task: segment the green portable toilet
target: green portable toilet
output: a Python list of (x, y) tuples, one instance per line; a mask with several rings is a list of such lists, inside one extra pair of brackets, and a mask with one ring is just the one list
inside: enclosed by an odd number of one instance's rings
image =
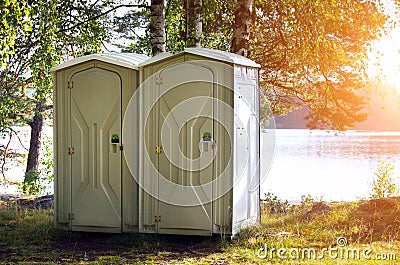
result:
[[(139, 73), (138, 64), (149, 58), (143, 55), (123, 53), (104, 53), (84, 56), (65, 62), (52, 69), (54, 76), (54, 136), (55, 196), (55, 226), (61, 229), (76, 231), (111, 232), (131, 232), (138, 231), (138, 186), (124, 159), (121, 135), (123, 115), (130, 99), (139, 84)], [(130, 135), (138, 138), (138, 135)]]
[(188, 48), (177, 54), (163, 53), (139, 64), (141, 81), (140, 92), (140, 157), (138, 181), (140, 185), (139, 194), (139, 231), (145, 233), (181, 234), (188, 235), (204, 235), (209, 236), (215, 234), (234, 235), (242, 228), (260, 222), (259, 201), (260, 197), (259, 138), (259, 99), (258, 64), (242, 56), (222, 51), (200, 48)]

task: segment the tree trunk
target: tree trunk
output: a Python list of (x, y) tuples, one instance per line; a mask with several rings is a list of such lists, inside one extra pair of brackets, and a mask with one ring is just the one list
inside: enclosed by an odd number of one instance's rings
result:
[(34, 115), (33, 119), (29, 124), (31, 128), (31, 133), (30, 144), (27, 162), (26, 173), (27, 173), (33, 170), (37, 171), (39, 166), (39, 157), (41, 145), (41, 135), (43, 127), (43, 123), (42, 106), (40, 103), (38, 103), (35, 115)]
[(247, 57), (248, 55), (248, 44), (250, 35), (251, 15), (252, 4), (253, 0), (238, 0), (235, 13), (235, 20), (233, 30), (233, 35), (231, 45), (231, 52)]
[(152, 50), (152, 55), (154, 56), (160, 53), (165, 52), (165, 27), (164, 4), (164, 0), (151, 0), (151, 4), (150, 11), (151, 11), (150, 18), (150, 38)]
[(186, 14), (185, 13), (186, 17), (187, 23), (186, 21), (187, 29), (186, 46), (189, 47), (197, 47), (197, 48), (201, 47), (202, 29), (202, 18), (201, 14), (202, 0), (187, 0), (187, 8), (185, 8)]

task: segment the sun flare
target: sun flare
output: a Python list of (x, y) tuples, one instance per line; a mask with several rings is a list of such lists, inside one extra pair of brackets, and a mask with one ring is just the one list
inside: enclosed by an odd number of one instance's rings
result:
[(400, 40), (400, 28), (393, 33), (391, 37), (386, 36), (381, 39), (375, 43), (370, 59), (370, 77), (377, 79), (381, 81), (383, 85), (387, 85), (395, 88), (400, 95), (400, 44), (392, 38), (395, 32), (396, 37)]
[(396, 77), (394, 85), (396, 89), (398, 94), (400, 95), (400, 75), (396, 75), (398, 76)]
[[(381, 81), (383, 85), (387, 85), (388, 87), (395, 88), (398, 94), (400, 95), (400, 25), (398, 24), (393, 26), (395, 27), (388, 26), (387, 31), (380, 39), (372, 43), (371, 52), (369, 55), (369, 70), (368, 70), (370, 78)], [(394, 20), (398, 21), (398, 7), (393, 0), (385, 1), (385, 13)]]

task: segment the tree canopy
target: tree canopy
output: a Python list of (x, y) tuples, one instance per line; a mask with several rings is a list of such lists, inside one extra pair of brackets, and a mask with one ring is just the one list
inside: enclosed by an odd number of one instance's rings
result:
[[(263, 91), (263, 106), (268, 105), (273, 113), (263, 113), (266, 120), (274, 115), (284, 115), (297, 108), (306, 107), (311, 115), (306, 116), (310, 128), (326, 128), (345, 130), (366, 119), (367, 115), (363, 111), (367, 102), (366, 98), (368, 78), (366, 72), (368, 66), (367, 52), (372, 41), (380, 37), (384, 30), (388, 17), (384, 15), (383, 8), (378, 1), (345, 0), (341, 1), (332, 0), (324, 1), (292, 0), (268, 1), (259, 0), (249, 1), (202, 1), (201, 13), (203, 28), (200, 40), (203, 47), (231, 50), (233, 28), (245, 19), (250, 26), (249, 57), (262, 65), (261, 78), (261, 87)], [(187, 7), (179, 0), (168, 0), (166, 7), (166, 46), (168, 51), (180, 51), (187, 45), (188, 30), (187, 15)], [(124, 17), (119, 18), (119, 23), (142, 27), (146, 25), (145, 14), (138, 11), (132, 11)], [(135, 42), (126, 50), (139, 51), (149, 51), (147, 30), (145, 34), (139, 37), (135, 36)], [(248, 17), (239, 14), (235, 19), (235, 11), (252, 3), (252, 16)], [(135, 26), (129, 29), (135, 31)]]
[[(5, 130), (9, 126), (20, 122), (25, 123), (31, 119), (37, 102), (51, 101), (52, 87), (50, 69), (62, 60), (72, 56), (82, 55), (86, 51), (100, 51), (101, 40), (105, 40), (106, 34), (99, 21), (92, 21), (77, 27), (77, 23), (101, 11), (95, 7), (89, 8), (88, 1), (67, 2), (63, 1), (34, 1), (26, 5), (28, 12), (31, 26), (26, 31), (26, 24), (15, 24), (13, 28), (15, 35), (12, 47), (13, 52), (9, 52), (3, 57), (6, 63), (1, 69), (0, 73), (1, 77), (0, 81), (2, 101), (2, 106), (0, 110), (0, 130)], [(11, 17), (5, 20), (12, 20)]]
[(308, 120), (311, 128), (325, 127), (341, 130), (349, 128), (366, 118), (363, 109), (365, 102), (365, 92), (367, 80), (366, 72), (368, 65), (367, 53), (370, 42), (380, 36), (387, 18), (380, 12), (380, 8), (371, 2), (367, 1), (337, 1), (333, 0), (321, 1), (292, 0), (278, 1), (262, 1), (256, 0), (254, 4), (255, 20), (253, 24), (250, 48), (252, 58), (262, 65), (261, 84), (275, 114), (283, 115), (296, 108), (305, 106), (311, 110)]
[[(105, 19), (89, 20), (101, 11), (102, 7), (95, 5), (91, 5), (89, 1), (29, 1), (13, 6), (15, 11), (6, 11), (12, 4), (1, 6), (1, 13), (5, 20), (12, 24), (12, 30), (2, 29), (2, 38), (13, 40), (5, 46), (3, 41), (2, 51), (6, 51), (2, 57), (3, 65), (0, 70), (0, 93), (2, 103), (0, 107), (0, 133), (4, 138), (7, 133), (11, 136), (16, 133), (11, 126), (29, 124), (32, 129), (27, 168), (27, 172), (32, 169), (37, 169), (38, 163), (38, 154), (40, 147), (40, 138), (44, 116), (51, 113), (52, 103), (52, 77), (50, 69), (64, 59), (82, 54), (86, 51), (100, 51), (100, 45), (107, 35), (102, 24)], [(17, 10), (24, 10), (24, 14), (29, 14), (23, 19), (18, 17), (22, 11)], [(6, 158), (7, 150), (2, 150), (3, 158)]]
[(30, 11), (28, 7), (26, 1), (11, 0), (5, 0), (0, 3), (0, 20), (2, 25), (0, 28), (0, 63), (4, 68), (7, 60), (11, 54), (14, 54), (14, 47), (15, 41), (17, 37), (19, 28), (25, 31), (31, 31)]
[[(309, 119), (311, 128), (325, 126), (336, 129), (345, 129), (366, 118), (362, 111), (365, 93), (368, 43), (380, 36), (386, 19), (376, 1), (318, 1), (296, 0), (267, 1), (255, 0), (252, 7), (250, 47), (248, 56), (262, 65), (261, 82), (264, 97), (269, 100), (274, 115), (283, 115), (296, 108), (306, 106), (311, 110)], [(102, 41), (107, 41), (110, 35), (132, 39), (133, 44), (123, 49), (130, 51), (150, 53), (151, 49), (150, 32), (150, 8), (146, 7), (146, 1), (141, 1), (134, 5), (121, 5), (127, 7), (133, 7), (123, 16), (114, 15), (112, 21), (106, 16), (119, 7), (111, 1), (48, 1), (42, 3), (7, 0), (1, 7), (1, 16), (5, 26), (0, 31), (2, 39), (1, 58), (3, 62), (8, 62), (9, 66), (1, 68), (2, 86), (7, 88), (2, 95), (8, 112), (1, 115), (0, 130), (6, 127), (9, 110), (21, 111), (21, 107), (27, 105), (25, 88), (32, 88), (45, 96), (50, 94), (51, 88), (49, 69), (68, 55), (77, 56), (86, 51), (97, 52)], [(233, 1), (221, 0), (203, 1), (200, 9), (202, 26), (201, 46), (230, 51), (236, 6)], [(181, 0), (167, 0), (165, 10), (166, 49), (170, 51), (181, 51), (186, 45), (188, 32), (185, 6)], [(13, 119), (15, 111), (11, 111)]]

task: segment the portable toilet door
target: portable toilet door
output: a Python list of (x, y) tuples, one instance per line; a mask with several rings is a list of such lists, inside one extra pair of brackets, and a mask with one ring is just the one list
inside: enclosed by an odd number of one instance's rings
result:
[(82, 226), (107, 227), (121, 229), (121, 162), (122, 156), (119, 149), (121, 130), (121, 80), (117, 73), (101, 69), (89, 69), (72, 74), (68, 82), (71, 87), (69, 95), (70, 107), (69, 113), (70, 121), (69, 131), (70, 137), (71, 173), (71, 181), (72, 227)]
[[(56, 125), (55, 132), (57, 149), (56, 156), (57, 166), (61, 166), (56, 173), (57, 184), (56, 189), (57, 209), (57, 222), (67, 223), (67, 228), (76, 231), (123, 232), (123, 199), (129, 204), (126, 208), (134, 209), (138, 205), (132, 205), (136, 200), (130, 200), (129, 190), (135, 190), (134, 186), (123, 190), (123, 184), (136, 185), (129, 180), (128, 172), (123, 172), (123, 159), (121, 139), (122, 123), (122, 117), (126, 100), (122, 99), (135, 89), (137, 82), (132, 77), (132, 69), (121, 67), (121, 59), (125, 59), (127, 63), (131, 62), (130, 56), (116, 55), (90, 55), (59, 66), (55, 68), (56, 74)], [(145, 60), (143, 56), (134, 56), (134, 60)], [(131, 64), (130, 68), (134, 68), (136, 64)], [(127, 210), (127, 215), (133, 214)]]
[[(155, 79), (155, 89), (145, 89), (145, 98), (149, 103), (149, 93), (157, 97), (145, 122), (146, 153), (149, 153), (153, 165), (156, 171), (152, 173), (146, 172), (143, 176), (151, 176), (153, 183), (156, 187), (153, 196), (161, 199), (155, 201), (157, 229), (156, 233), (181, 233), (203, 235), (210, 235), (212, 231), (212, 204), (210, 199), (212, 195), (213, 161), (213, 148), (212, 144), (205, 143), (203, 152), (198, 148), (204, 136), (210, 138), (214, 130), (213, 109), (213, 95), (214, 91), (212, 71), (204, 67), (193, 64), (189, 66), (184, 64), (169, 67), (159, 72)], [(173, 74), (179, 72), (179, 76)]]

